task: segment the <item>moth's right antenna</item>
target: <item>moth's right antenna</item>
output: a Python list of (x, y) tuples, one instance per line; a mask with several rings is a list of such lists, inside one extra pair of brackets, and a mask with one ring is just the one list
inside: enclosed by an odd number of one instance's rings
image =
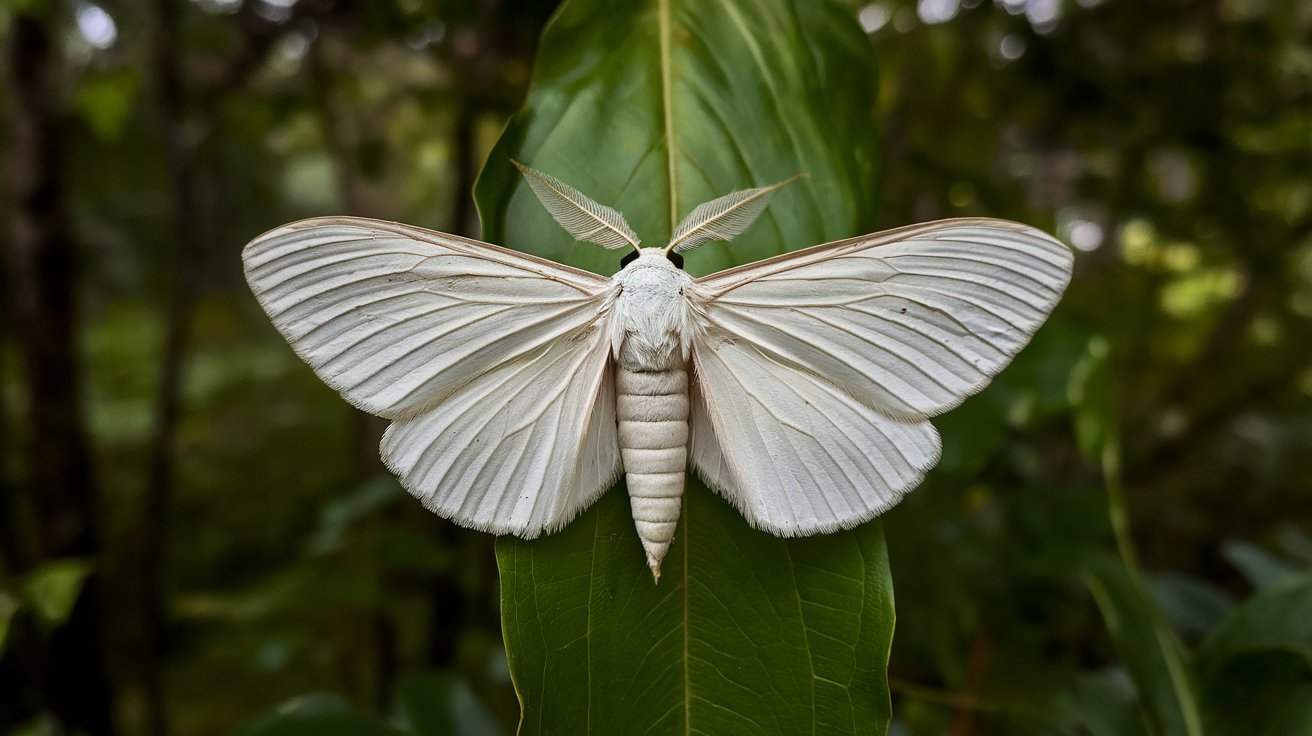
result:
[(762, 212), (773, 192), (805, 176), (805, 174), (798, 174), (781, 182), (765, 187), (737, 191), (702, 204), (693, 210), (678, 226), (665, 250), (666, 255), (672, 251), (685, 252), (708, 242), (730, 240), (745, 231)]
[(554, 219), (577, 240), (595, 243), (609, 249), (621, 248), (627, 245), (638, 251), (640, 240), (619, 212), (614, 209), (595, 202), (574, 188), (553, 177), (531, 168), (511, 159), (512, 163), (523, 173), (530, 188)]

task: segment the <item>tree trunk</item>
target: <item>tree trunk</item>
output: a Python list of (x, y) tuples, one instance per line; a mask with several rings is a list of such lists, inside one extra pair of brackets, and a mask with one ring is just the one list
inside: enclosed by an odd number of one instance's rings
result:
[[(6, 219), (8, 292), (29, 397), (28, 410), (30, 489), (37, 528), (36, 550), (40, 559), (79, 557), (97, 562), (100, 546), (96, 524), (96, 492), (87, 437), (82, 421), (81, 368), (76, 339), (77, 254), (68, 231), (64, 199), (62, 123), (59, 106), (62, 62), (56, 32), (45, 18), (20, 12), (12, 20), (8, 63), (11, 106), (7, 162), (10, 203)], [(99, 574), (90, 575), (67, 623), (51, 635), (42, 682), (48, 707), (69, 732), (94, 734), (112, 734), (112, 694), (103, 659), (103, 595)]]
[(169, 649), (168, 586), (168, 552), (172, 487), (175, 465), (176, 433), (181, 411), (181, 385), (191, 319), (203, 268), (203, 249), (200, 244), (195, 179), (191, 154), (184, 136), (185, 103), (182, 73), (183, 61), (179, 46), (182, 6), (178, 0), (155, 0), (157, 24), (153, 54), (153, 69), (158, 101), (162, 139), (165, 144), (173, 197), (172, 225), (173, 247), (169, 268), (160, 382), (157, 391), (154, 428), (150, 442), (143, 514), (141, 561), (143, 581), (143, 618), (145, 649), (140, 658), (147, 713), (147, 734), (161, 736), (168, 731), (164, 682), (164, 672)]

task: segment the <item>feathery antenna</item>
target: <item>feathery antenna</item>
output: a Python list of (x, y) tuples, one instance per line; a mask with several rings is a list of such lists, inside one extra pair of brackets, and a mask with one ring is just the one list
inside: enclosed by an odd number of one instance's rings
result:
[(615, 209), (599, 204), (572, 187), (553, 177), (531, 168), (511, 159), (512, 163), (523, 173), (532, 191), (555, 220), (576, 240), (595, 243), (609, 249), (621, 248), (627, 245), (638, 251), (640, 241), (622, 215)]
[(762, 212), (773, 192), (805, 176), (805, 174), (799, 174), (770, 186), (737, 191), (702, 204), (695, 208), (679, 225), (665, 249), (666, 254), (672, 251), (685, 252), (708, 242), (720, 240), (728, 241), (740, 234), (749, 227)]

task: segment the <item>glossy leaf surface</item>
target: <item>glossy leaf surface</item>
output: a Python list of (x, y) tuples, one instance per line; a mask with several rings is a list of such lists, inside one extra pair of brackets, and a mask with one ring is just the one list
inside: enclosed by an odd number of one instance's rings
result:
[[(538, 203), (510, 162), (511, 157), (568, 183), (601, 204), (618, 209), (646, 243), (666, 243), (677, 224), (696, 205), (732, 191), (768, 185), (802, 172), (810, 176), (778, 192), (761, 218), (731, 243), (709, 243), (688, 256), (686, 268), (695, 275), (871, 230), (875, 200), (874, 64), (867, 40), (847, 11), (826, 2), (732, 0), (717, 3), (572, 1), (563, 6), (544, 34), (529, 98), (490, 156), (475, 192), (487, 240), (608, 275), (619, 269), (619, 255), (573, 241)], [(840, 534), (785, 541), (751, 529), (731, 507), (690, 477), (678, 533), (658, 586), (647, 572), (623, 488), (616, 488), (562, 532), (530, 543), (507, 537), (498, 541), (503, 624), (512, 673), (523, 705), (522, 733), (764, 732), (879, 733), (886, 729), (890, 710), (885, 670), (893, 627), (892, 593), (883, 539), (878, 523)]]

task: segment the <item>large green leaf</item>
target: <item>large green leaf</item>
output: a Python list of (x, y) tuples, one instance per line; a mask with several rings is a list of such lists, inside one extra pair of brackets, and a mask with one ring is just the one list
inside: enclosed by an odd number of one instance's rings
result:
[(571, 0), (562, 7), (544, 32), (528, 99), (492, 152), (475, 188), (485, 239), (608, 275), (617, 270), (619, 254), (571, 239), (536, 200), (508, 159), (516, 158), (575, 187), (597, 201), (618, 208), (647, 245), (664, 245), (678, 221), (698, 204), (734, 190), (771, 184), (802, 172), (810, 176), (778, 192), (758, 222), (731, 244), (708, 244), (688, 256), (688, 271), (703, 274), (785, 251), (867, 232), (874, 216), (876, 147), (873, 111), (877, 77), (868, 41), (848, 13), (826, 2), (649, 0), (620, 4), (591, 0)]
[(535, 544), (506, 540), (497, 544), (502, 577), (503, 623), (511, 669), (524, 710), (521, 733), (601, 731), (619, 733), (698, 731), (709, 733), (771, 732), (872, 733), (886, 728), (890, 710), (885, 672), (893, 625), (892, 591), (882, 536), (875, 525), (857, 532), (784, 542), (751, 530), (730, 507), (699, 484), (690, 482), (684, 516), (661, 583), (655, 586), (645, 567), (623, 492), (618, 489), (560, 534)]
[[(801, 172), (809, 177), (779, 192), (762, 218), (732, 244), (710, 244), (688, 255), (688, 271), (698, 275), (812, 244), (867, 232), (873, 219), (876, 151), (872, 115), (876, 73), (867, 40), (847, 12), (827, 2), (774, 0), (656, 1), (614, 4), (593, 0), (570, 0), (546, 29), (528, 100), (495, 147), (475, 192), (486, 239), (608, 275), (617, 270), (619, 254), (572, 241), (533, 198), (508, 160), (513, 157), (573, 185), (601, 203), (620, 209), (647, 245), (664, 245), (679, 219), (699, 203), (734, 190), (771, 184)], [(752, 530), (734, 510), (700, 483), (690, 478), (678, 534), (657, 586), (647, 571), (622, 487), (614, 490), (563, 532), (530, 543), (506, 537), (498, 542), (504, 629), (512, 673), (523, 705), (522, 733), (765, 732), (877, 733), (886, 731), (890, 710), (885, 671), (893, 626), (892, 592), (882, 534), (877, 523), (832, 536), (786, 541)]]

